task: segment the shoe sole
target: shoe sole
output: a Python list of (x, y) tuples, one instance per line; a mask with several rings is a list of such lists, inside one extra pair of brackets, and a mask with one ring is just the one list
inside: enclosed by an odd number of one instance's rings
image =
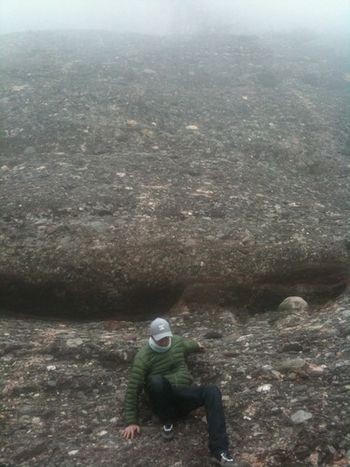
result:
[(213, 457), (210, 457), (210, 462), (214, 465), (221, 465), (225, 466), (225, 465), (233, 467), (235, 467), (238, 465), (235, 462), (231, 463), (222, 464), (221, 461)]

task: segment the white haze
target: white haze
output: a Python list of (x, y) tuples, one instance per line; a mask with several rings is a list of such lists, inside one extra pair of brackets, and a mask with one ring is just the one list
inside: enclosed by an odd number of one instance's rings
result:
[(178, 34), (216, 32), (250, 33), (291, 31), (297, 29), (336, 34), (349, 32), (350, 18), (350, 0), (0, 0), (0, 30), (2, 34), (11, 32), (66, 29), (93, 29), (152, 34)]

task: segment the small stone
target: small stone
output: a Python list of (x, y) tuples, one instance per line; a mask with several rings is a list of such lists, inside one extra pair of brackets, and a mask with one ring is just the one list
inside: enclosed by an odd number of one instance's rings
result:
[(67, 347), (71, 348), (75, 348), (78, 347), (83, 344), (83, 340), (80, 338), (74, 338), (70, 339), (67, 339), (66, 343)]
[(105, 430), (103, 430), (99, 432), (98, 435), (99, 436), (101, 437), (107, 434), (108, 432)]
[(1, 165), (1, 171), (5, 171), (3, 172), (10, 170), (8, 166), (7, 165), (3, 165), (2, 167)]
[(293, 342), (289, 343), (288, 343), (283, 346), (281, 351), (284, 352), (296, 352), (303, 351), (303, 348), (301, 344), (297, 343), (291, 343)]
[(279, 305), (278, 310), (281, 311), (287, 311), (291, 312), (298, 311), (304, 311), (308, 308), (308, 304), (303, 298), (296, 296), (291, 296), (289, 297), (288, 297)]
[(303, 410), (298, 410), (298, 411), (294, 413), (291, 417), (291, 421), (292, 420), (294, 424), (299, 424), (303, 423), (308, 420), (312, 418), (312, 414)]
[(278, 367), (279, 370), (297, 370), (302, 368), (306, 365), (306, 361), (304, 359), (298, 358), (294, 358), (292, 359), (287, 359), (282, 361)]
[(24, 405), (24, 406), (18, 409), (18, 414), (23, 415), (27, 415), (32, 413), (35, 412), (35, 408), (29, 405)]
[(350, 310), (345, 310), (341, 312), (341, 313), (344, 318), (350, 318)]
[(51, 388), (55, 388), (57, 386), (57, 382), (54, 380), (48, 380), (47, 382), (47, 386)]
[(68, 452), (69, 457), (70, 456), (73, 456), (77, 454), (79, 451), (80, 450), (72, 450)]
[(23, 154), (28, 156), (31, 155), (35, 154), (36, 152), (35, 148), (31, 146), (29, 146), (24, 149)]
[(271, 390), (272, 386), (271, 384), (266, 384), (259, 386), (257, 389), (258, 392), (269, 392)]
[(56, 366), (54, 365), (49, 365), (45, 368), (49, 371), (51, 371), (56, 370)]
[(195, 131), (200, 129), (195, 125), (187, 125), (186, 128), (188, 130), (193, 130)]
[(216, 331), (208, 331), (203, 337), (206, 339), (219, 339), (223, 337), (224, 336), (220, 333)]
[(127, 120), (127, 125), (133, 127), (139, 124), (138, 123), (136, 120), (129, 119), (131, 120)]

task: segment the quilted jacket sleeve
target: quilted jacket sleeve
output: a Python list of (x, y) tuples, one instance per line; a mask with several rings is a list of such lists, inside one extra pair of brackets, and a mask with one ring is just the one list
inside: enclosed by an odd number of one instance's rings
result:
[(184, 339), (183, 342), (184, 347), (186, 355), (187, 354), (192, 352), (196, 352), (199, 348), (199, 346), (197, 342), (193, 340)]
[(139, 394), (143, 386), (145, 379), (147, 367), (145, 361), (140, 351), (135, 357), (132, 367), (125, 398), (125, 421), (126, 425), (134, 424), (138, 424), (138, 402)]

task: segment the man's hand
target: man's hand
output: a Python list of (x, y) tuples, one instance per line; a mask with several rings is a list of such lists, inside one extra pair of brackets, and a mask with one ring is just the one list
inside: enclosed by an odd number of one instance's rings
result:
[(136, 424), (130, 424), (132, 425), (128, 425), (123, 431), (122, 429), (122, 435), (125, 440), (132, 439), (137, 435), (135, 434), (140, 434), (140, 426)]

